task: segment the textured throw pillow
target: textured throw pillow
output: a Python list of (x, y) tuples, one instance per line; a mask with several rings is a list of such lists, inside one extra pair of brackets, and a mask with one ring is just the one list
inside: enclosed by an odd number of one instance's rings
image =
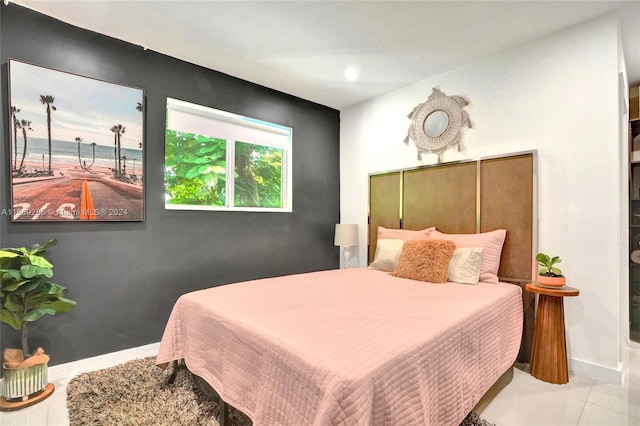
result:
[(410, 240), (404, 244), (395, 268), (392, 274), (393, 276), (435, 283), (447, 283), (449, 263), (455, 250), (455, 245), (450, 240)]
[(483, 233), (471, 234), (446, 234), (433, 229), (429, 234), (430, 237), (436, 239), (445, 239), (453, 241), (457, 248), (476, 247), (483, 249), (483, 258), (480, 276), (480, 281), (497, 283), (499, 279), (497, 275), (500, 263), (501, 252), (506, 236), (506, 229), (499, 229), (492, 231)]
[(483, 259), (482, 248), (457, 248), (454, 252), (449, 264), (448, 275), (448, 281), (465, 284), (477, 284), (479, 280)]
[(377, 240), (379, 241), (382, 239), (396, 239), (405, 241), (412, 240), (424, 240), (429, 238), (430, 232), (435, 231), (435, 227), (428, 228), (423, 230), (418, 230), (392, 229), (378, 226), (378, 233)]
[(393, 271), (395, 267), (405, 241), (396, 239), (382, 239), (377, 241), (377, 246), (373, 262), (367, 268), (384, 271), (390, 272)]

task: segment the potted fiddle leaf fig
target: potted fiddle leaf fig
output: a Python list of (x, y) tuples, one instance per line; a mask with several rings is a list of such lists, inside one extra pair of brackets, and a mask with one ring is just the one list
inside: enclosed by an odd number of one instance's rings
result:
[(541, 286), (560, 287), (566, 285), (566, 279), (562, 274), (562, 272), (556, 265), (561, 262), (560, 256), (553, 256), (553, 257), (543, 253), (537, 253), (536, 260), (539, 266), (537, 281)]
[(53, 315), (69, 312), (77, 303), (65, 297), (65, 288), (50, 281), (54, 273), (54, 266), (45, 256), (47, 249), (57, 244), (57, 240), (52, 239), (43, 245), (37, 244), (27, 247), (0, 249), (0, 320), (21, 333), (21, 349), (6, 348), (3, 353), (4, 397), (6, 401), (18, 398), (25, 400), (47, 387), (47, 365), (49, 358), (40, 347), (30, 354), (28, 336), (30, 325), (45, 315)]

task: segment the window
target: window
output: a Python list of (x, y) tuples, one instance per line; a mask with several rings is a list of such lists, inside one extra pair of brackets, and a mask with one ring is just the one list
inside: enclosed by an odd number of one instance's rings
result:
[(169, 98), (167, 102), (167, 121), (165, 145), (165, 209), (207, 210), (292, 211), (291, 170), (291, 151), (292, 129), (287, 127)]

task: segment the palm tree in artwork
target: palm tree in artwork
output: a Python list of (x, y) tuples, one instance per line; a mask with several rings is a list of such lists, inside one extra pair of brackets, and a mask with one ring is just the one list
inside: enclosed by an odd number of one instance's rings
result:
[(95, 151), (96, 143), (91, 143), (92, 149), (92, 161), (90, 165), (89, 166), (85, 166), (85, 170), (89, 170), (93, 165), (95, 162)]
[(51, 163), (52, 146), (51, 129), (51, 110), (56, 111), (56, 107), (53, 105), (54, 101), (54, 97), (50, 95), (40, 95), (40, 99), (41, 103), (46, 105), (47, 118), (48, 140), (48, 151), (49, 157), (48, 170), (50, 175), (52, 174)]
[(115, 163), (114, 168), (114, 172), (116, 172), (118, 167), (118, 155), (117, 153), (118, 129), (117, 125), (115, 125), (110, 129), (114, 134), (114, 159)]
[(122, 172), (122, 168), (121, 161), (122, 157), (121, 144), (121, 138), (122, 136), (125, 132), (125, 127), (120, 124), (117, 125), (118, 130), (117, 135), (117, 146), (118, 166), (118, 170), (121, 174)]
[(80, 157), (80, 142), (82, 142), (82, 138), (78, 137), (76, 137), (76, 142), (78, 142), (78, 163), (80, 164), (80, 168), (84, 170), (84, 167), (82, 167), (82, 160)]
[(79, 137), (74, 138), (78, 144), (78, 157), (80, 165), (80, 167), (84, 170), (88, 171), (92, 167), (95, 162), (95, 149), (96, 143), (91, 143), (92, 151), (92, 160), (91, 164), (87, 166), (85, 161), (83, 162), (81, 158), (80, 151), (80, 144), (83, 140)]
[[(142, 103), (138, 102), (137, 103), (136, 109), (140, 112), (144, 112), (144, 105)], [(141, 151), (143, 146), (142, 142), (139, 142), (139, 147)]]
[(85, 170), (84, 169), (84, 166), (83, 168), (80, 152), (80, 143), (82, 142), (82, 138), (78, 137), (76, 137), (75, 140), (77, 142), (78, 146), (78, 158), (81, 169)]
[(23, 167), (27, 149), (27, 135), (26, 131), (28, 130), (33, 131), (31, 127), (31, 121), (29, 121), (22, 119), (19, 124), (19, 127), (22, 131), (24, 142), (23, 153), (19, 169), (20, 171)]
[(112, 126), (111, 130), (114, 134), (114, 149), (115, 159), (116, 163), (115, 168), (118, 173), (122, 172), (121, 165), (121, 137), (125, 132), (125, 126), (119, 124)]
[(20, 123), (16, 115), (21, 110), (14, 106), (11, 106), (10, 113), (12, 121), (13, 127), (13, 131), (14, 151), (13, 149), (14, 154), (13, 169), (15, 169), (17, 165), (17, 132), (20, 127)]
[[(120, 159), (122, 155), (121, 146), (121, 138), (122, 136), (125, 132), (125, 128), (126, 127), (122, 126), (121, 130), (118, 136), (118, 154)], [(122, 172), (122, 170), (120, 167), (120, 172)], [(119, 162), (119, 167), (120, 165), (120, 160)]]

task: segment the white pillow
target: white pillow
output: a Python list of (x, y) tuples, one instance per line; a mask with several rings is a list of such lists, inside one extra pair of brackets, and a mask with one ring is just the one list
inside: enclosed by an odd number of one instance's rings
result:
[(471, 234), (446, 234), (436, 230), (429, 231), (429, 237), (436, 239), (448, 239), (454, 242), (457, 248), (483, 248), (483, 265), (481, 270), (480, 281), (496, 283), (499, 281), (497, 274), (500, 266), (501, 254), (506, 235), (506, 229), (498, 229), (493, 231)]
[(367, 268), (372, 269), (390, 272), (394, 270), (398, 259), (405, 241), (397, 239), (379, 239), (377, 243), (376, 251), (373, 262)]
[(479, 280), (483, 261), (483, 248), (457, 248), (454, 252), (449, 264), (449, 281), (465, 284), (477, 284)]

